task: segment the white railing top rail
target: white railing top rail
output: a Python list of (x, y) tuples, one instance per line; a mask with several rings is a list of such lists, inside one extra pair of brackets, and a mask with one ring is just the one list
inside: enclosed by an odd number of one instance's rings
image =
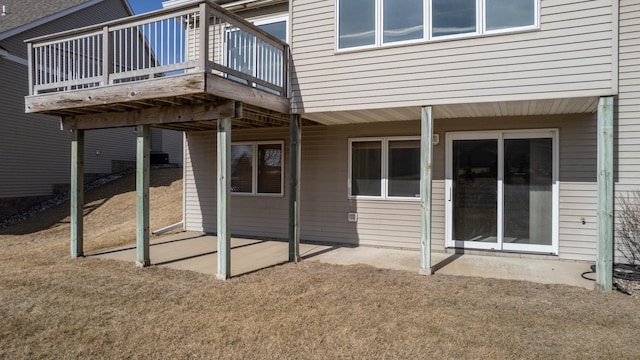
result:
[[(287, 96), (288, 70), (288, 45), (284, 42), (210, 0), (194, 0), (183, 5), (76, 29), (26, 40), (28, 49), (30, 95), (93, 88), (123, 82), (130, 82), (202, 71), (218, 75), (269, 92)], [(207, 32), (200, 28), (205, 25)]]

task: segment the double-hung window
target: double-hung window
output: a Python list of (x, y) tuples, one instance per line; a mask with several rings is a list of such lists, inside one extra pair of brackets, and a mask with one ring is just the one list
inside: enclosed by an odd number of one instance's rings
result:
[(372, 198), (387, 199), (420, 198), (420, 143), (419, 138), (411, 137), (395, 137), (393, 138), (372, 138), (350, 139), (349, 144), (349, 198)]
[(277, 142), (257, 142), (235, 143), (231, 144), (231, 189), (233, 193), (252, 195), (283, 195), (283, 141)]
[(337, 18), (337, 50), (366, 48), (411, 42), (435, 40), (444, 38), (461, 37), (538, 28), (539, 0), (336, 0)]

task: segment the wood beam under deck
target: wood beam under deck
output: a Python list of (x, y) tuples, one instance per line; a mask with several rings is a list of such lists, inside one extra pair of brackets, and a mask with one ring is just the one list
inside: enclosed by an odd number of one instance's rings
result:
[[(171, 130), (186, 131), (197, 131), (216, 130), (216, 119), (225, 118), (232, 118), (232, 127), (239, 128), (284, 127), (289, 127), (290, 118), (288, 114), (281, 113), (244, 104), (240, 102), (231, 100), (218, 100), (204, 103), (175, 106), (164, 106), (124, 111), (117, 111), (61, 116), (61, 126), (63, 130), (112, 128), (142, 125), (150, 125), (154, 127)], [(302, 124), (309, 125), (314, 124), (307, 120), (302, 120)]]
[(157, 125), (207, 121), (226, 117), (233, 118), (237, 118), (236, 114), (241, 111), (241, 104), (231, 100), (225, 101), (191, 105), (171, 106), (165, 106), (121, 112), (110, 112), (95, 114), (91, 114), (67, 116), (63, 116), (61, 120), (61, 128), (64, 130), (87, 129), (96, 129), (145, 125)]

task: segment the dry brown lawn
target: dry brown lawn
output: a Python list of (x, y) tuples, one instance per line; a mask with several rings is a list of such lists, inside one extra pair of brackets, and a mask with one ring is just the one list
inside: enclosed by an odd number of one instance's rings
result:
[[(130, 263), (89, 258), (72, 260), (68, 254), (69, 221), (65, 204), (23, 224), (4, 229), (0, 238), (0, 358), (221, 358), (280, 359), (389, 358), (639, 358), (640, 300), (619, 294), (605, 295), (579, 288), (522, 282), (437, 275), (426, 278), (410, 272), (375, 269), (364, 266), (337, 266), (307, 262), (278, 266), (220, 283), (208, 275), (156, 267), (137, 269)], [(135, 232), (133, 178), (127, 177), (89, 193), (86, 222), (86, 248), (91, 251), (134, 242)], [(182, 183), (179, 170), (159, 170), (152, 173), (152, 229), (180, 221)]]

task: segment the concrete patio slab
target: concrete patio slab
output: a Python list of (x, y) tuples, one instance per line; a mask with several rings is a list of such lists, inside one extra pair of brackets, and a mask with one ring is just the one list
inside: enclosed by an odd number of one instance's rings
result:
[[(551, 284), (564, 284), (594, 289), (594, 283), (581, 277), (582, 273), (589, 271), (589, 263), (547, 259), (459, 254), (432, 253), (432, 261), (437, 274), (441, 274), (530, 281)], [(215, 275), (217, 267), (217, 237), (194, 232), (185, 232), (151, 239), (150, 254), (152, 265), (169, 267), (182, 270), (188, 270)], [(360, 246), (356, 247), (323, 245), (302, 243), (299, 248), (303, 261), (313, 261), (341, 265), (363, 264), (381, 268), (418, 272), (419, 267), (419, 252), (414, 250), (406, 250)], [(283, 241), (231, 238), (231, 276), (246, 274), (287, 262), (288, 258), (288, 244)], [(135, 262), (135, 245), (88, 255), (96, 257)]]

